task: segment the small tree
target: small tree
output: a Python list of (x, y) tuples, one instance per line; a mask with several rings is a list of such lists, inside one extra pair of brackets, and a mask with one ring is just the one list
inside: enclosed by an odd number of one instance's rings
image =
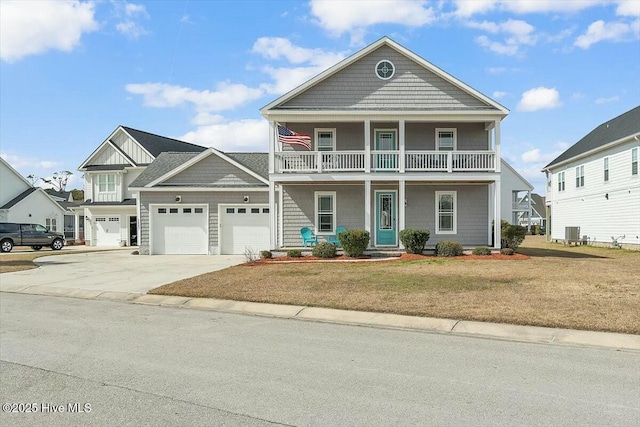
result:
[(503, 220), (501, 223), (501, 248), (510, 248), (514, 250), (518, 248), (525, 238), (527, 231), (525, 227), (508, 223), (508, 222)]
[(367, 230), (351, 229), (342, 232), (338, 234), (338, 238), (345, 254), (351, 257), (361, 256), (364, 252), (368, 245), (370, 240), (370, 234)]
[(43, 182), (50, 185), (56, 191), (60, 192), (64, 192), (68, 181), (72, 177), (73, 173), (69, 171), (61, 171), (57, 172), (54, 172), (52, 177), (48, 178), (40, 178)]
[(406, 252), (409, 254), (422, 254), (424, 250), (427, 241), (429, 240), (430, 234), (429, 230), (423, 229), (406, 229), (400, 231), (399, 236), (400, 240), (405, 248)]

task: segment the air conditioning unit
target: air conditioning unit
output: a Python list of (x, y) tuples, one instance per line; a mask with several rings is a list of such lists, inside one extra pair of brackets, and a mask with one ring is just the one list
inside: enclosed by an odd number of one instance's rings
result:
[(570, 241), (568, 242), (575, 241), (579, 241), (580, 239), (580, 227), (565, 227), (565, 241)]

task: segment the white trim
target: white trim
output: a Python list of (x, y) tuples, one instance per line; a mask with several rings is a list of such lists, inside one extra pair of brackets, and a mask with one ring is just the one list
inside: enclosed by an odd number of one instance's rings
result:
[[(337, 191), (314, 191), (314, 219), (315, 235), (331, 235), (335, 234), (335, 230), (337, 225)], [(318, 220), (318, 196), (332, 196), (332, 228), (330, 231), (320, 231)]]
[[(337, 133), (336, 128), (314, 128), (314, 147), (315, 151), (334, 151), (336, 150), (337, 142)], [(318, 134), (321, 132), (331, 132), (332, 134), (332, 143), (331, 150), (321, 150), (319, 149), (318, 140)]]
[[(399, 177), (397, 172), (378, 172), (374, 174), (360, 173), (332, 173), (296, 174), (273, 174), (270, 179), (275, 182), (292, 183), (290, 182), (309, 183), (326, 182), (332, 185), (338, 181), (350, 182), (370, 180), (371, 181), (398, 181)], [(485, 173), (477, 173), (455, 172), (448, 173), (442, 172), (434, 172), (433, 174), (421, 172), (413, 172), (409, 173), (405, 172), (401, 178), (408, 182), (412, 181), (423, 182), (449, 182), (453, 184), (464, 184), (468, 182), (476, 181), (489, 182), (494, 181), (499, 174), (491, 172)]]
[(413, 60), (446, 81), (458, 87), (473, 96), (486, 103), (497, 110), (496, 112), (506, 116), (508, 113), (508, 109), (449, 74), (434, 65), (418, 55), (410, 51), (387, 37), (383, 37), (351, 56), (345, 59), (280, 97), (263, 107), (260, 111), (263, 116), (269, 115), (271, 109), (275, 108), (277, 105), (285, 103), (315, 85), (333, 75), (377, 49), (383, 45), (386, 45)]
[(119, 131), (121, 131), (126, 135), (133, 141), (142, 149), (144, 153), (148, 154), (152, 159), (156, 158), (150, 153), (134, 138), (121, 126), (118, 126), (87, 158), (77, 169), (83, 171), (89, 161), (101, 150), (103, 146), (108, 145), (113, 136)]
[(405, 205), (406, 197), (406, 183), (404, 180), (400, 180), (398, 184), (397, 211), (397, 231), (396, 229), (397, 237), (397, 243), (399, 248), (403, 249), (404, 247), (402, 243), (399, 239), (399, 235), (398, 233), (406, 228), (406, 209)]
[(283, 215), (280, 214), (282, 207), (284, 203), (283, 189), (281, 186), (278, 191), (279, 203), (273, 207), (277, 209), (275, 213), (278, 223), (278, 230), (279, 232), (277, 237), (278, 239), (275, 247), (282, 248), (284, 237), (284, 224)]
[[(435, 151), (456, 151), (457, 149), (457, 128), (436, 128), (435, 131)], [(444, 150), (440, 148), (440, 132), (452, 132), (453, 134), (453, 145), (451, 149), (450, 150), (448, 149)]]
[(138, 166), (136, 163), (129, 159), (129, 156), (119, 147), (109, 139), (106, 142), (114, 149), (116, 153), (123, 157), (125, 161), (131, 165), (132, 167), (136, 167)]
[(130, 227), (131, 219), (132, 217), (136, 217), (136, 227), (137, 245), (135, 246), (139, 246), (140, 236), (138, 233), (138, 228), (139, 218), (136, 213), (136, 215), (129, 214), (125, 214), (126, 218), (126, 242), (127, 246), (132, 246), (130, 238), (131, 236), (131, 232)]
[[(193, 204), (187, 203), (185, 204), (181, 203), (177, 204), (173, 203), (153, 203), (148, 205), (149, 212), (148, 217), (149, 222), (148, 235), (148, 247), (149, 255), (153, 255), (153, 223), (154, 209), (161, 207), (166, 207), (170, 208), (177, 207), (179, 208), (184, 207), (191, 207), (193, 208), (200, 207), (204, 208), (203, 214), (205, 215), (206, 219), (205, 223), (207, 235), (207, 244), (206, 253), (210, 255), (210, 237), (211, 239), (209, 221), (210, 223), (209, 204)], [(139, 234), (138, 239), (138, 246), (141, 242), (141, 237)], [(138, 223), (140, 223), (140, 219), (138, 217)]]
[(271, 181), (270, 180), (268, 190), (269, 210), (270, 219), (269, 217), (270, 235), (270, 248), (275, 249), (277, 245), (277, 239), (276, 232), (275, 227), (276, 229), (277, 219), (275, 209), (275, 182)]
[[(457, 190), (452, 191), (435, 191), (435, 222), (436, 234), (457, 234), (457, 218), (458, 214), (457, 203)], [(439, 198), (443, 195), (453, 195), (453, 230), (440, 230), (440, 221)]]
[(150, 188), (176, 175), (211, 155), (214, 154), (236, 167), (242, 170), (265, 184), (269, 184), (269, 181), (252, 170), (246, 167), (213, 148), (210, 148), (200, 153), (186, 162), (166, 173), (150, 183), (146, 184), (144, 188)]
[[(364, 180), (365, 202), (365, 230), (371, 234), (372, 230), (371, 223), (371, 180)], [(369, 246), (371, 246), (371, 242), (370, 240)]]
[(505, 166), (509, 169), (510, 169), (512, 173), (524, 183), (525, 183), (529, 190), (533, 192), (534, 187), (520, 174), (510, 165), (503, 159), (501, 159), (501, 164)]
[(239, 191), (248, 192), (264, 192), (268, 191), (268, 187), (197, 187), (187, 186), (183, 187), (175, 185), (177, 186), (165, 187), (155, 187), (151, 188), (141, 187), (127, 187), (131, 190), (149, 192), (173, 192), (177, 191), (188, 192), (235, 192)]
[[(379, 190), (374, 190), (374, 213), (375, 217), (373, 222), (374, 234), (374, 243), (375, 247), (397, 247), (399, 242), (398, 235), (399, 232), (397, 216), (399, 215), (398, 196), (398, 191), (395, 189), (381, 189)], [(378, 219), (378, 197), (380, 193), (394, 193), (394, 199), (396, 215), (395, 219), (391, 219), (394, 224), (393, 226), (395, 233), (395, 239), (393, 244), (379, 245), (377, 241)]]

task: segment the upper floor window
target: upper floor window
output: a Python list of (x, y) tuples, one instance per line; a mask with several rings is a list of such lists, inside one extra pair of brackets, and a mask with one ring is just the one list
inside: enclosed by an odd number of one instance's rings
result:
[(563, 171), (558, 174), (558, 191), (561, 192), (565, 190), (565, 172)]
[(457, 220), (456, 205), (457, 191), (452, 191), (444, 192), (436, 191), (436, 233), (441, 234), (455, 234), (457, 231)]
[(575, 172), (576, 170), (576, 188), (584, 187), (584, 165), (576, 167)]
[(336, 192), (315, 192), (315, 217), (316, 221), (315, 225), (317, 234), (333, 234), (335, 229), (335, 219), (336, 213), (335, 204)]
[(116, 176), (112, 174), (107, 175), (98, 175), (98, 191), (102, 193), (111, 193), (116, 191)]
[(607, 182), (609, 181), (609, 159), (610, 158), (606, 157), (604, 159), (604, 181)]
[(456, 149), (457, 141), (457, 128), (437, 128), (435, 138), (436, 136), (436, 149), (442, 151), (451, 151)]
[(632, 175), (638, 175), (638, 148), (633, 148), (631, 152), (632, 154), (631, 171)]
[(315, 129), (315, 133), (316, 151), (335, 151), (336, 134), (336, 129)]

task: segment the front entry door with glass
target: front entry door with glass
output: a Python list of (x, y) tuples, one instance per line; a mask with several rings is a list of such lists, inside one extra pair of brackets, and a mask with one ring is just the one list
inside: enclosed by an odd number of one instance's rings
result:
[(396, 130), (392, 129), (393, 130), (375, 130), (375, 149), (377, 152), (373, 164), (376, 170), (396, 170), (398, 167), (398, 160)]
[(376, 207), (375, 211), (376, 219), (376, 237), (375, 242), (376, 246), (397, 246), (397, 220), (397, 199), (395, 191), (380, 191), (376, 193)]

